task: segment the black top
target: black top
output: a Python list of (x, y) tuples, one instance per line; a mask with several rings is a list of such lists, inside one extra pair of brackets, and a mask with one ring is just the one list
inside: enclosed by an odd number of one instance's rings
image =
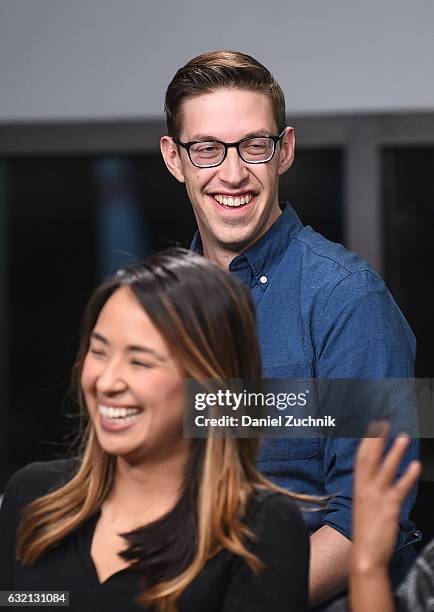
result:
[[(178, 611), (183, 612), (301, 612), (307, 611), (309, 544), (304, 522), (295, 503), (283, 495), (268, 490), (254, 495), (249, 504), (246, 523), (258, 539), (248, 546), (266, 565), (258, 577), (250, 569), (243, 559), (225, 550), (211, 559), (178, 600)], [(66, 590), (70, 592), (70, 610), (108, 612), (138, 612), (143, 609), (134, 601), (139, 592), (139, 576), (129, 569), (121, 570), (100, 584), (90, 554), (91, 540), (100, 513), (93, 515), (79, 528), (66, 537), (60, 544), (47, 552), (31, 567), (25, 567), (15, 560), (15, 537), (21, 511), (25, 505), (34, 499), (58, 487), (70, 477), (75, 464), (70, 460), (31, 464), (14, 475), (7, 487), (0, 513), (0, 590)]]

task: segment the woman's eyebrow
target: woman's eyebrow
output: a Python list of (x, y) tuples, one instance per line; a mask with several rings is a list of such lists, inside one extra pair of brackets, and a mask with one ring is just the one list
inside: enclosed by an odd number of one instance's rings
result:
[(133, 352), (140, 352), (152, 355), (153, 356), (158, 360), (161, 361), (166, 361), (167, 359), (168, 358), (160, 354), (153, 349), (149, 347), (146, 347), (138, 345), (129, 345), (128, 347), (127, 345), (127, 350)]
[[(126, 347), (126, 351), (135, 352), (141, 352), (150, 355), (154, 356), (158, 360), (163, 362), (167, 360), (167, 357), (162, 355), (153, 349), (152, 348), (139, 345), (130, 345)], [(98, 332), (94, 331), (91, 334), (91, 338), (99, 341), (107, 346), (111, 345), (107, 338)]]
[(94, 339), (100, 341), (105, 344), (108, 345), (109, 345), (109, 343), (107, 339), (104, 336), (97, 332), (93, 331), (92, 331), (91, 335), (91, 339)]

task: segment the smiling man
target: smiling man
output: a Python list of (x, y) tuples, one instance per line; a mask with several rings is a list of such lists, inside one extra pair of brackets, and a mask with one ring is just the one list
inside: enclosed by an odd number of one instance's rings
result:
[[(185, 182), (196, 217), (205, 255), (227, 267), (234, 255), (250, 247), (270, 229), (281, 213), (278, 203), (276, 176), (286, 171), (293, 161), (294, 136), (291, 128), (282, 129), (277, 137), (276, 121), (270, 110), (270, 101), (264, 94), (235, 88), (224, 88), (184, 101), (182, 112), (185, 118), (182, 140), (186, 140), (188, 144), (183, 144), (177, 137), (174, 142), (185, 149), (181, 157), (170, 141), (163, 139), (162, 145), (166, 161), (178, 179)], [(234, 141), (234, 134), (242, 138), (228, 148), (224, 143)], [(273, 155), (277, 144), (279, 148), (279, 155)], [(262, 159), (269, 159), (264, 163), (258, 163)], [(218, 137), (223, 143), (214, 142)]]
[[(413, 376), (415, 342), (412, 332), (380, 277), (361, 259), (302, 224), (289, 204), (278, 205), (278, 178), (291, 167), (294, 157), (294, 130), (286, 125), (284, 96), (278, 84), (266, 68), (250, 56), (235, 51), (215, 51), (194, 58), (177, 72), (167, 90), (165, 104), (168, 132), (161, 140), (161, 151), (168, 169), (186, 188), (199, 227), (191, 247), (233, 273), (249, 287), (256, 305), (258, 333), (261, 345), (264, 376), (272, 378), (405, 378)], [(313, 606), (328, 601), (346, 587), (351, 541), (352, 471), (357, 439), (271, 439), (262, 445), (258, 463), (263, 472), (280, 484), (296, 492), (333, 496), (325, 511), (308, 513), (305, 518), (311, 533), (310, 599)], [(409, 497), (401, 515), (400, 531), (393, 569), (395, 581), (399, 581), (414, 556), (411, 545), (414, 537), (409, 515), (415, 496), (414, 491)], [(417, 446), (414, 442), (408, 459), (417, 455)]]
[(278, 201), (278, 175), (282, 174), (292, 165), (294, 153), (294, 133), (291, 127), (285, 127), (284, 98), (279, 87), (272, 91), (273, 99), (262, 91), (225, 85), (225, 77), (221, 74), (222, 86), (201, 92), (177, 93), (183, 86), (183, 77), (169, 87), (166, 102), (169, 131), (172, 137), (163, 137), (161, 141), (162, 154), (169, 169), (178, 180), (185, 183), (198, 225), (204, 255), (226, 267), (235, 255), (249, 248), (271, 228), (281, 213)]

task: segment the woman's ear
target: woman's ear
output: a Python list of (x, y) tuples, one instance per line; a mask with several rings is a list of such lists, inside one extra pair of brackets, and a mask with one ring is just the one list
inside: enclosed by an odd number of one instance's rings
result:
[(278, 169), (278, 175), (284, 174), (291, 166), (294, 160), (295, 146), (295, 136), (293, 128), (289, 126), (285, 128), (285, 132), (282, 138), (280, 148), (279, 164)]
[(183, 183), (185, 182), (181, 161), (178, 148), (171, 137), (167, 136), (163, 136), (160, 140), (160, 149), (165, 163), (170, 173), (179, 181)]

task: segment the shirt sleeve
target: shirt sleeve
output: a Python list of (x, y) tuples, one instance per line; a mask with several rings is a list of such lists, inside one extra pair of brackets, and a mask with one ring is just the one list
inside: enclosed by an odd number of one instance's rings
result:
[[(412, 379), (414, 375), (415, 339), (407, 323), (381, 278), (370, 270), (351, 273), (338, 283), (327, 297), (317, 321), (317, 379), (376, 379), (375, 393), (369, 395), (369, 414), (373, 416), (387, 413), (387, 406), (393, 406), (395, 417), (401, 424), (399, 431), (407, 428), (401, 423), (412, 425), (416, 417), (414, 398), (409, 397), (409, 402), (403, 399), (401, 384), (382, 386), (381, 380), (400, 379)], [(324, 522), (346, 536), (351, 538), (351, 519), (354, 455), (359, 442), (358, 438), (328, 437), (325, 442), (324, 460), (325, 494), (333, 496), (327, 507)], [(413, 531), (413, 525), (409, 519), (410, 511), (414, 503), (417, 491), (416, 486), (406, 500), (401, 511), (398, 547), (408, 542)], [(349, 392), (348, 397), (339, 397), (344, 410), (363, 410), (363, 402), (353, 400), (350, 383), (347, 387)], [(417, 458), (419, 453), (418, 439), (414, 438), (400, 469), (400, 474), (412, 459)]]
[(397, 591), (395, 597), (396, 605), (398, 612), (428, 612), (433, 609), (434, 595), (434, 541), (431, 541), (416, 560), (407, 576)]
[(286, 609), (291, 609), (303, 612), (308, 610), (308, 579), (309, 543), (305, 524), (295, 503), (282, 495), (277, 494), (262, 502), (255, 515), (252, 530), (256, 535), (256, 540), (249, 548), (264, 563), (264, 567), (257, 576), (242, 558), (236, 559), (227, 591), (222, 612), (280, 612)]

